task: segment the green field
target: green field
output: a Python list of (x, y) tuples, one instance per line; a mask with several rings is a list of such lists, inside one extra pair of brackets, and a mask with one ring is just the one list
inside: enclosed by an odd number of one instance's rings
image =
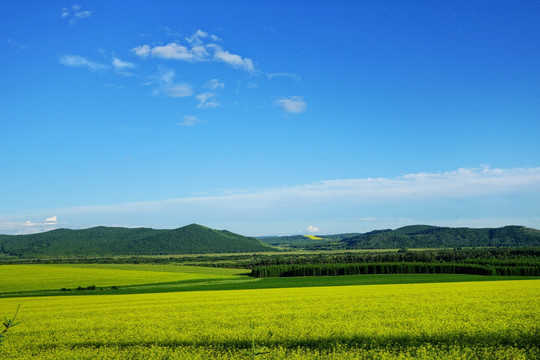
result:
[(2, 277), (0, 284), (0, 293), (68, 288), (85, 287), (93, 285), (100, 287), (155, 283), (174, 282), (198, 279), (221, 278), (235, 278), (237, 274), (246, 272), (242, 270), (232, 269), (206, 268), (189, 266), (159, 265), (134, 265), (130, 264), (124, 265), (107, 264), (101, 265), (82, 265), (71, 264), (67, 265), (0, 265), (0, 273)]
[(0, 308), (6, 316), (20, 304), (19, 325), (14, 328), (0, 350), (0, 358), (7, 359), (199, 359), (249, 359), (241, 350), (250, 350), (252, 340), (266, 352), (257, 359), (362, 359), (367, 358), (390, 359), (396, 358), (445, 359), (477, 358), (486, 359), (536, 359), (540, 357), (540, 280), (510, 281), (319, 287), (141, 294), (112, 296), (80, 296), (0, 299)]
[[(444, 274), (363, 275), (278, 278), (251, 278), (246, 270), (173, 265), (95, 264), (0, 265), (0, 317), (10, 317), (20, 303), (17, 326), (10, 330), (0, 350), (1, 359), (249, 359), (253, 341), (263, 352), (257, 359), (508, 359), (536, 359), (540, 357), (540, 284), (539, 278)], [(77, 286), (96, 285), (95, 290), (76, 290)]]
[[(152, 293), (167, 292), (255, 289), (354, 285), (398, 284), (481, 281), (496, 281), (537, 278), (510, 276), (488, 276), (457, 274), (394, 274), (306, 277), (272, 278), (253, 278), (246, 275), (249, 271), (241, 269), (229, 269), (209, 267), (165, 265), (106, 264), (66, 264), (62, 265), (0, 265), (0, 272), (5, 278), (0, 284), (0, 297), (87, 295)], [(95, 285), (96, 290), (76, 290), (78, 286), (85, 287)], [(114, 291), (109, 287), (115, 286)], [(63, 288), (71, 291), (60, 290)]]

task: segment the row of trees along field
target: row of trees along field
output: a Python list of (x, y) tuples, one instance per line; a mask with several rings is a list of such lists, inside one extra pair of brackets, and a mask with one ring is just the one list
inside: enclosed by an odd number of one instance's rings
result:
[(419, 250), (409, 251), (403, 248), (398, 251), (348, 253), (342, 252), (318, 253), (312, 254), (304, 253), (300, 254), (290, 253), (271, 255), (253, 255), (251, 263), (252, 266), (279, 265), (286, 264), (318, 264), (341, 263), (368, 263), (391, 262), (452, 262), (459, 263), (463, 262), (479, 264), (486, 264), (499, 265), (505, 262), (510, 264), (514, 263), (536, 265), (540, 265), (540, 248), (464, 248), (433, 250)]
[(530, 266), (526, 265), (510, 266), (501, 266), (455, 263), (427, 263), (413, 262), (387, 263), (356, 263), (334, 264), (275, 265), (256, 267), (252, 269), (251, 276), (256, 277), (283, 277), (306, 276), (329, 276), (371, 274), (461, 274), (486, 275), (521, 276), (540, 276), (540, 266)]
[[(348, 253), (344, 252), (314, 253), (301, 253), (287, 252), (268, 254), (253, 253), (247, 254), (208, 255), (204, 254), (187, 256), (155, 256), (89, 257), (30, 259), (19, 258), (15, 259), (0, 259), (0, 264), (53, 263), (86, 263), (149, 264), (177, 264), (251, 269), (274, 265), (308, 265), (378, 263), (447, 263), (492, 266), (496, 268), (513, 267), (531, 267), (540, 268), (540, 248), (466, 248), (463, 249), (427, 250), (421, 251), (417, 250), (409, 251), (402, 249), (398, 252), (390, 250), (386, 252), (372, 252)], [(499, 272), (504, 273), (504, 269)]]

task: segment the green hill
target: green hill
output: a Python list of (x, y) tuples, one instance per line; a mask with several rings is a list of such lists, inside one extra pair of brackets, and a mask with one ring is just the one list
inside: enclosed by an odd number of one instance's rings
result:
[(292, 235), (290, 236), (270, 236), (258, 237), (258, 239), (267, 244), (277, 246), (287, 245), (294, 244), (308, 244), (316, 241), (301, 235)]
[(263, 243), (284, 248), (316, 250), (329, 249), (337, 249), (341, 248), (339, 243), (343, 238), (361, 235), (358, 233), (345, 233), (347, 234), (323, 235), (317, 235), (316, 239), (308, 237), (310, 235), (271, 236), (266, 236), (258, 237)]
[(323, 240), (312, 240), (303, 235), (258, 237), (261, 241), (267, 244), (284, 248), (312, 250), (318, 250), (369, 249), (423, 248), (489, 247), (540, 247), (540, 230), (532, 229), (521, 226), (509, 226), (498, 228), (455, 228), (426, 225), (410, 225), (393, 230), (389, 229), (377, 230), (365, 233), (350, 233), (330, 235), (318, 235)]
[(62, 256), (93, 256), (140, 255), (186, 254), (207, 253), (227, 253), (273, 251), (274, 250), (257, 239), (240, 235), (224, 230), (216, 230), (195, 224), (172, 230), (158, 230), (146, 228), (97, 227), (80, 230), (59, 229), (37, 234), (23, 235), (0, 235), (0, 254), (23, 257)]
[(520, 226), (509, 226), (498, 228), (458, 228), (440, 227), (425, 225), (414, 225), (392, 230), (380, 230), (348, 237), (341, 239), (347, 248), (364, 249), (416, 248), (495, 247), (507, 247), (540, 246), (540, 231)]

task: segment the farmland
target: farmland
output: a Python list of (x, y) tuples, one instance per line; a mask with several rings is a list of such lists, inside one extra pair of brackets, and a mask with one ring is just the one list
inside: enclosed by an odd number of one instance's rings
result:
[[(377, 359), (410, 358), (535, 359), (540, 356), (540, 278), (532, 276), (477, 275), (450, 273), (419, 273), (289, 277), (252, 277), (248, 266), (286, 266), (278, 264), (300, 264), (304, 267), (331, 266), (347, 263), (398, 260), (408, 265), (423, 259), (426, 264), (440, 264), (460, 258), (463, 264), (536, 268), (538, 260), (535, 250), (472, 250), (402, 253), (353, 253), (258, 255), (235, 255), (229, 259), (212, 256), (196, 260), (212, 267), (190, 266), (176, 262), (176, 258), (129, 258), (146, 263), (0, 264), (0, 317), (9, 318), (21, 304), (17, 320), (21, 323), (9, 330), (0, 347), (0, 359), (250, 359)], [(215, 267), (229, 262), (230, 268)], [(244, 268), (233, 268), (234, 263)]]
[(345, 286), (217, 291), (204, 291), (108, 296), (107, 295), (0, 299), (0, 308), (3, 312), (13, 310), (21, 303), (20, 321), (0, 351), (0, 358), (27, 358), (60, 359), (77, 358), (88, 359), (113, 358), (236, 359), (249, 358), (242, 350), (250, 352), (253, 338), (257, 347), (268, 353), (260, 355), (259, 359), (285, 359), (406, 358), (538, 358), (540, 338), (540, 280), (512, 281)]
[(165, 292), (254, 289), (329, 286), (369, 285), (380, 284), (404, 284), (446, 282), (492, 281), (524, 279), (535, 279), (539, 277), (507, 276), (495, 276), (460, 274), (391, 274), (332, 276), (274, 278), (256, 278), (247, 276), (250, 271), (243, 269), (191, 266), (139, 264), (40, 264), (36, 265), (0, 265), (0, 272), (3, 276), (3, 280), (0, 284), (0, 298), (13, 297), (75, 295), (124, 294), (154, 293)]
[(214, 278), (232, 278), (240, 270), (193, 267), (188, 266), (152, 265), (145, 266), (124, 264), (90, 265), (65, 264), (63, 265), (0, 265), (0, 271), (2, 278), (0, 285), (0, 293), (9, 292), (40, 290), (68, 288), (75, 288), (79, 286), (111, 286), (167, 282)]

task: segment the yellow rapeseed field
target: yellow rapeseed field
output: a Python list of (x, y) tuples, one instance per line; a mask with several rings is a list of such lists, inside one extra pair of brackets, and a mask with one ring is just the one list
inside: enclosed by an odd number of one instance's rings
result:
[(315, 236), (316, 235), (303, 235), (306, 237), (312, 240), (323, 240), (323, 238)]
[[(540, 355), (540, 280), (515, 281), (356, 286), (168, 293), (155, 294), (78, 296), (0, 299), (0, 315), (9, 315), (21, 304), (18, 320), (22, 323), (12, 329), (0, 351), (1, 359), (242, 359), (410, 359), (538, 359)], [(253, 352), (252, 339), (263, 354), (252, 356), (241, 351)]]

